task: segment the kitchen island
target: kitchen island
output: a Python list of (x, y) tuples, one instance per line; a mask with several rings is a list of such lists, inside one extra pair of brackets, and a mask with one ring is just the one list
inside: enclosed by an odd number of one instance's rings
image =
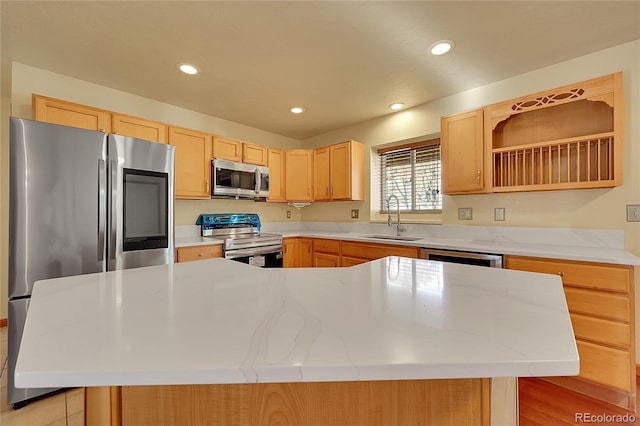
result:
[(517, 413), (515, 377), (576, 375), (579, 367), (578, 354), (560, 278), (546, 275), (396, 257), (390, 257), (347, 268), (307, 269), (264, 269), (220, 259), (126, 270), (41, 281), (35, 284), (16, 371), (16, 385), (23, 387), (88, 387), (86, 416), (120, 424), (308, 425), (515, 424)]

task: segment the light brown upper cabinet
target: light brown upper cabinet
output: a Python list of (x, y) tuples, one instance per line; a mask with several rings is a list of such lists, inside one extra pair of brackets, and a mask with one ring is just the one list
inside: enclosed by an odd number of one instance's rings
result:
[(242, 162), (252, 164), (263, 166), (267, 166), (268, 162), (267, 154), (268, 154), (266, 146), (250, 143), (244, 142), (242, 145), (242, 149), (243, 153), (242, 158)]
[(354, 141), (345, 142), (314, 150), (314, 200), (318, 201), (329, 200), (364, 200), (364, 144)]
[(622, 72), (502, 102), (485, 107), (485, 138), (487, 142), (488, 162), (493, 168), (492, 188), (494, 192), (521, 191), (610, 187), (622, 184), (623, 143), (626, 115), (622, 87)]
[(167, 143), (167, 125), (163, 123), (147, 120), (142, 118), (125, 115), (117, 113), (112, 113), (112, 132), (116, 134), (142, 139), (155, 142)]
[(285, 151), (285, 192), (287, 201), (312, 201), (313, 171), (313, 150), (296, 149)]
[(459, 194), (485, 192), (483, 120), (483, 109), (447, 116), (441, 118), (441, 155), (442, 189), (444, 194)]
[(34, 94), (32, 94), (32, 102), (33, 116), (35, 120), (56, 124), (98, 131), (111, 132), (111, 114), (107, 111), (78, 104)]
[(211, 135), (209, 134), (179, 127), (169, 126), (169, 144), (175, 146), (175, 198), (192, 199), (206, 199), (210, 198), (211, 151)]
[(242, 161), (243, 149), (243, 143), (240, 141), (222, 137), (214, 134), (213, 141), (213, 156), (214, 158), (240, 162)]
[(269, 196), (266, 200), (277, 202), (282, 201), (286, 201), (285, 184), (285, 170), (284, 151), (280, 149), (276, 149), (268, 148), (268, 162), (267, 164), (269, 168)]

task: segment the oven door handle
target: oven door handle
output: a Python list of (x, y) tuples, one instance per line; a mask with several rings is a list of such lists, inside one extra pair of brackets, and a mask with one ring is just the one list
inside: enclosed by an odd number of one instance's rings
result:
[(282, 252), (283, 248), (282, 244), (277, 246), (270, 246), (257, 248), (253, 248), (245, 250), (236, 250), (225, 252), (224, 258), (228, 259), (233, 259), (243, 257), (248, 257), (267, 254), (276, 254)]

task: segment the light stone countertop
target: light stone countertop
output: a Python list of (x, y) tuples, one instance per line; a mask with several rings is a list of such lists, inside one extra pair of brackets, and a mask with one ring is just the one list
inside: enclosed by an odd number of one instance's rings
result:
[(576, 375), (579, 367), (578, 354), (560, 278), (550, 275), (394, 257), (390, 257), (347, 268), (293, 269), (264, 269), (224, 259), (215, 259), (53, 279), (35, 282), (16, 370), (17, 387), (59, 387), (164, 384), (205, 384), (271, 382), (295, 382)]
[[(476, 239), (453, 238), (426, 236), (415, 241), (401, 241), (373, 238), (369, 237), (378, 233), (365, 234), (365, 233), (302, 230), (278, 232), (285, 237), (301, 237), (334, 239), (372, 243), (377, 243), (439, 249), (457, 250), (508, 255), (516, 255), (581, 261), (598, 262), (625, 265), (640, 265), (640, 259), (623, 249), (608, 247), (595, 247), (571, 245), (520, 242), (522, 241), (496, 241)], [(207, 237), (192, 236), (176, 238), (176, 247), (181, 247), (212, 244), (222, 244), (223, 240)]]

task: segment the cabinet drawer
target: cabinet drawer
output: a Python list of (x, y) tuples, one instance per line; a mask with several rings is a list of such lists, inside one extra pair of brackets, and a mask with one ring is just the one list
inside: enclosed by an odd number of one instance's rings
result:
[(584, 287), (622, 292), (628, 293), (630, 289), (630, 268), (628, 267), (603, 264), (595, 264), (546, 259), (539, 259), (512, 257), (507, 257), (506, 268), (521, 270), (561, 275), (563, 284)]
[(616, 320), (629, 322), (630, 318), (630, 302), (627, 296), (596, 291), (569, 287), (565, 287), (565, 294), (570, 312), (577, 313), (588, 314)]
[(577, 345), (580, 358), (580, 377), (596, 382), (631, 392), (632, 385), (631, 380), (635, 380), (635, 374), (632, 375), (630, 353), (627, 351), (611, 348), (577, 340)]
[(327, 253), (331, 253), (339, 255), (340, 253), (340, 240), (318, 239), (313, 239), (313, 252), (317, 251)]
[(347, 256), (368, 259), (372, 260), (388, 256), (398, 256), (414, 258), (418, 258), (418, 248), (414, 247), (399, 246), (382, 244), (359, 243), (343, 241), (342, 248), (342, 252), (343, 256)]
[(576, 338), (580, 338), (606, 344), (625, 347), (630, 347), (631, 343), (631, 334), (630, 325), (628, 324), (572, 313), (570, 314), (574, 332)]
[(202, 246), (194, 246), (178, 248), (177, 251), (176, 262), (182, 262), (200, 260), (213, 258), (217, 258), (222, 256), (222, 245), (204, 245)]
[(370, 261), (370, 259), (358, 258), (357, 258), (342, 256), (341, 261), (341, 266), (346, 267), (357, 265), (363, 263)]

